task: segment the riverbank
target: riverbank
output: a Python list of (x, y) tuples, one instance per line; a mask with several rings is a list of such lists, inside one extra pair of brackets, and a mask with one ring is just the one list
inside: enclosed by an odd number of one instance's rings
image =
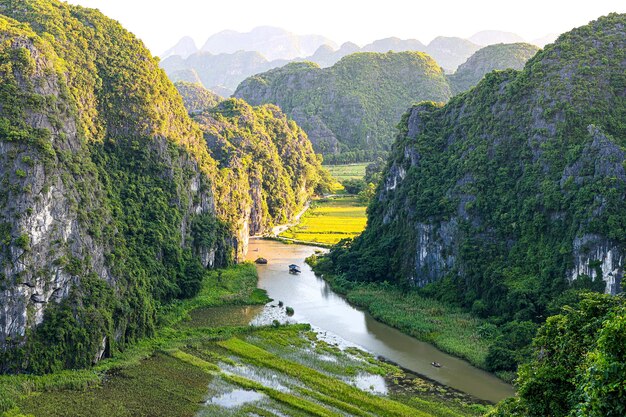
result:
[[(401, 291), (393, 286), (379, 283), (354, 283), (333, 275), (327, 260), (322, 257), (312, 256), (306, 260), (314, 271), (325, 279), (334, 291), (345, 296), (350, 303), (366, 309), (374, 318), (418, 339), (432, 344), (443, 351), (466, 360), (476, 367), (485, 369), (485, 362), (489, 348), (495, 341), (497, 335), (486, 322), (460, 309), (448, 306), (436, 300), (426, 298), (414, 292)], [(510, 375), (498, 375), (510, 383)]]
[[(406, 373), (400, 368), (380, 361), (358, 349), (343, 349), (322, 339), (305, 324), (281, 325), (277, 320), (268, 325), (248, 326), (250, 305), (268, 301), (264, 292), (256, 288), (257, 275), (254, 265), (244, 264), (225, 270), (207, 272), (202, 289), (197, 297), (176, 304), (161, 312), (161, 326), (154, 337), (142, 340), (125, 351), (86, 370), (67, 371), (43, 376), (0, 376), (0, 410), (2, 417), (31, 416), (190, 416), (383, 416), (477, 416), (489, 409), (470, 397)], [(274, 302), (265, 308), (272, 313), (267, 317), (285, 317), (285, 307)], [(245, 310), (238, 324), (234, 310), (237, 306)], [(215, 314), (221, 314), (231, 325), (225, 327)], [(254, 312), (264, 307), (253, 307)]]

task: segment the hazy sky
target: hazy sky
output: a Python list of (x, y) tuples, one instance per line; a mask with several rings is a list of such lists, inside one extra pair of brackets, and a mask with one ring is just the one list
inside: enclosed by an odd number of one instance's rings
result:
[(193, 37), (200, 48), (210, 34), (227, 29), (246, 31), (261, 25), (278, 26), (299, 34), (322, 34), (339, 43), (350, 40), (362, 46), (370, 41), (386, 37), (415, 38), (426, 43), (437, 35), (468, 37), (478, 31), (492, 29), (514, 32), (530, 40), (552, 33), (562, 33), (612, 11), (626, 13), (626, 0), (520, 0), (516, 1), (496, 0), (315, 0), (310, 1), (282, 0), (69, 0), (70, 3), (96, 8), (120, 22), (144, 41), (154, 54), (160, 54), (186, 35)]

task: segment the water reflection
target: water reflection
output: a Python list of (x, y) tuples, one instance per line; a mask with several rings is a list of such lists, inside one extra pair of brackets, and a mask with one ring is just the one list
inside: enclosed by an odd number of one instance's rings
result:
[[(486, 400), (495, 402), (515, 394), (513, 388), (492, 375), (474, 367), (464, 361), (444, 353), (426, 343), (419, 341), (375, 320), (368, 314), (350, 305), (341, 297), (333, 292), (327, 284), (313, 273), (309, 266), (304, 263), (304, 259), (314, 253), (317, 248), (300, 245), (286, 245), (279, 242), (251, 239), (249, 257), (254, 258), (261, 256), (268, 259), (268, 265), (258, 265), (259, 277), (259, 287), (267, 290), (270, 297), (296, 309), (292, 320), (306, 322), (334, 334), (375, 354), (380, 355), (405, 367), (439, 382)], [(302, 274), (294, 275), (288, 273), (288, 265), (294, 263), (302, 268)], [(442, 363), (441, 369), (431, 366), (432, 361)]]

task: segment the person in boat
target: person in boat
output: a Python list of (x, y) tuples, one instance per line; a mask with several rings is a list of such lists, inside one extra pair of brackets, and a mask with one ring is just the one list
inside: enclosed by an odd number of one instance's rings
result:
[(298, 265), (292, 264), (290, 265), (289, 266), (289, 271), (292, 272), (297, 273), (301, 272), (300, 267)]
[(438, 362), (431, 362), (431, 364), (433, 367), (437, 367), (437, 368), (441, 367), (441, 364)]

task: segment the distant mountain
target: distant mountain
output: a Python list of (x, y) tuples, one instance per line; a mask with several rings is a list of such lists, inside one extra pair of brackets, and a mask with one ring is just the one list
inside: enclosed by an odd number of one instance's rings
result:
[(496, 70), (512, 69), (521, 70), (527, 61), (535, 55), (539, 50), (537, 46), (526, 43), (517, 43), (513, 44), (500, 44), (492, 45), (482, 48), (473, 55), (463, 64), (459, 67), (455, 73), (449, 76), (452, 89), (454, 93), (465, 91), (477, 84), (486, 74)]
[(186, 36), (181, 39), (177, 44), (163, 53), (160, 58), (164, 59), (171, 56), (181, 56), (182, 58), (186, 58), (191, 55), (198, 51), (195, 41), (190, 37)]
[(331, 40), (319, 35), (298, 35), (279, 28), (262, 26), (245, 33), (233, 31), (223, 31), (211, 36), (201, 49), (212, 54), (233, 53), (239, 51), (257, 51), (269, 60), (282, 59), (291, 60), (295, 58), (310, 56), (322, 45), (326, 44), (336, 49), (337, 45)]
[(454, 37), (446, 37), (440, 36), (431, 41), (424, 51), (435, 59), (442, 68), (448, 73), (454, 72), (460, 64), (464, 63), (473, 53), (480, 49), (480, 46), (465, 39)]
[(314, 54), (305, 60), (317, 63), (321, 67), (329, 67), (333, 65), (345, 56), (361, 51), (361, 48), (357, 45), (351, 42), (345, 42), (337, 51), (328, 45), (323, 45), (319, 47)]
[(396, 52), (413, 51), (418, 51), (423, 52), (426, 50), (426, 46), (418, 40), (412, 39), (403, 40), (395, 37), (388, 38), (377, 40), (365, 46), (360, 50), (363, 52), (373, 52), (384, 53), (390, 51)]
[(200, 82), (207, 88), (214, 91), (220, 90), (221, 95), (229, 96), (241, 81), (250, 76), (286, 64), (288, 61), (278, 60), (270, 62), (258, 52), (239, 51), (231, 54), (224, 53), (216, 55), (206, 52), (198, 52), (185, 59), (179, 56), (172, 56), (162, 61), (161, 66), (173, 81), (182, 81), (197, 82), (194, 76), (194, 72)]
[(294, 63), (248, 78), (240, 84), (234, 95), (254, 105), (270, 103), (280, 106), (283, 111), (305, 129), (316, 151), (323, 153), (327, 158), (334, 154), (343, 153), (342, 158), (365, 159), (370, 158), (377, 152), (388, 150), (395, 136), (395, 125), (411, 103), (423, 100), (440, 102), (449, 100), (451, 94), (447, 81), (439, 65), (428, 55), (418, 52), (384, 53), (356, 53), (343, 58), (332, 67), (323, 69), (313, 63)]
[(473, 35), (469, 38), (470, 41), (476, 44), (484, 46), (501, 43), (517, 43), (526, 42), (523, 38), (515, 33), (495, 30), (484, 30), (486, 31), (481, 31)]

